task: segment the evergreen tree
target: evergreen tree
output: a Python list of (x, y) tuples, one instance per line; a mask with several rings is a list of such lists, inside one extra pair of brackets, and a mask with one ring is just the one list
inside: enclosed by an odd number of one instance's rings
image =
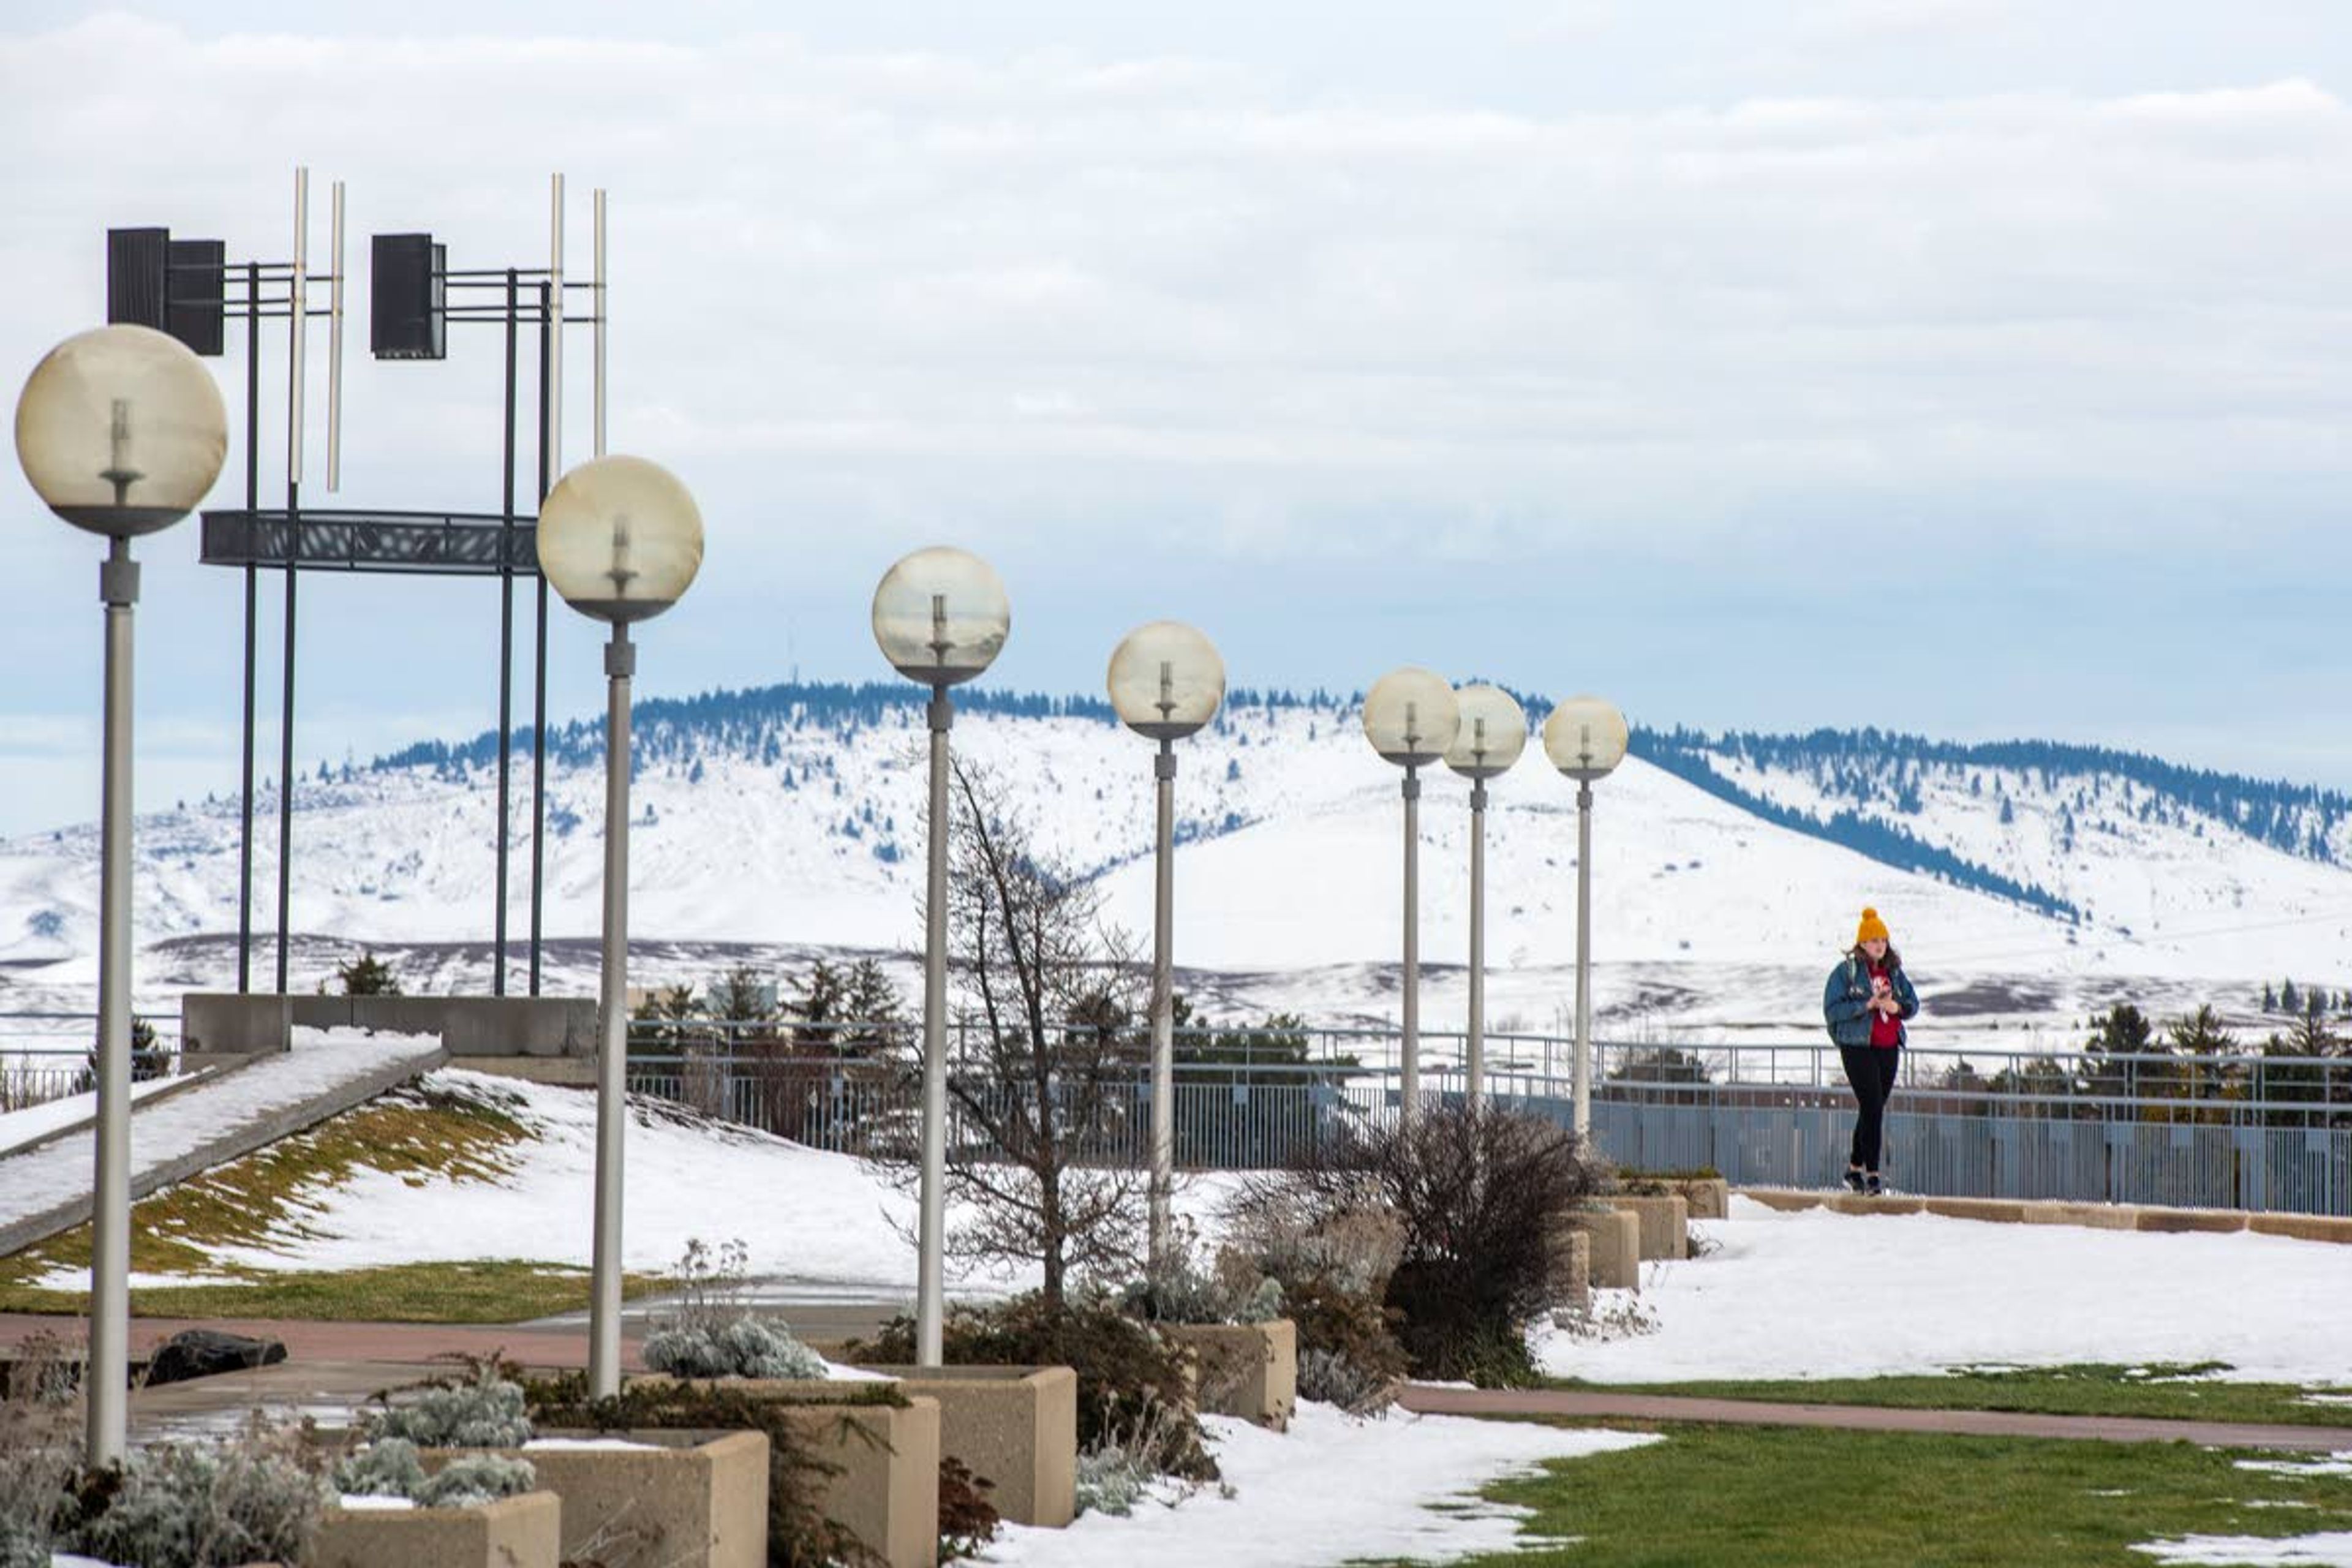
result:
[(2278, 999), (2280, 1010), (2291, 1015), (2300, 1015), (2303, 1011), (2302, 997), (2291, 978), (2283, 982)]
[(342, 994), (349, 996), (402, 995), (396, 977), (390, 966), (376, 959), (373, 952), (364, 950), (360, 958), (337, 965), (335, 974), (341, 986)]
[(2278, 1000), (2275, 989), (2266, 981), (2263, 986), (2260, 1009), (2266, 1015), (2277, 1011)]

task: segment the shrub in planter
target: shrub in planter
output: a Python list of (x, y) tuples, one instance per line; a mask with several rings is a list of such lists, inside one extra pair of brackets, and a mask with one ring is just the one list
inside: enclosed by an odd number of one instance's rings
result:
[(1205, 1266), (1200, 1259), (1194, 1237), (1186, 1226), (1174, 1237), (1168, 1259), (1159, 1269), (1125, 1286), (1118, 1298), (1123, 1310), (1149, 1321), (1185, 1324), (1237, 1324), (1265, 1322), (1284, 1315), (1283, 1285), (1239, 1250), (1225, 1247)]
[(344, 1495), (404, 1497), (425, 1507), (466, 1507), (530, 1491), (537, 1478), (529, 1461), (488, 1452), (461, 1455), (428, 1477), (418, 1455), (422, 1448), (509, 1449), (527, 1444), (533, 1433), (521, 1387), (503, 1375), (495, 1362), (478, 1363), (472, 1380), (431, 1386), (412, 1403), (373, 1408), (361, 1414), (359, 1447), (336, 1468), (335, 1484)]
[(158, 1445), (132, 1452), (120, 1469), (97, 1472), (86, 1481), (80, 1502), (86, 1517), (70, 1534), (75, 1550), (109, 1561), (151, 1568), (232, 1568), (259, 1561), (298, 1562), (306, 1557), (331, 1495), (299, 1429), (271, 1429), (257, 1416), (235, 1437), (222, 1441)]
[(1229, 1248), (1244, 1254), (1280, 1284), (1297, 1340), (1297, 1394), (1365, 1415), (1385, 1410), (1410, 1370), (1394, 1329), (1400, 1314), (1383, 1305), (1382, 1298), (1403, 1247), (1403, 1226), (1369, 1194), (1360, 1208), (1302, 1200), (1302, 1193), (1276, 1182), (1245, 1187), (1227, 1210)]
[(782, 1321), (746, 1317), (715, 1327), (665, 1326), (647, 1336), (640, 1351), (647, 1369), (683, 1378), (740, 1377), (772, 1380), (824, 1379), (829, 1374), (824, 1361), (793, 1336)]
[(682, 1378), (740, 1377), (779, 1380), (823, 1379), (828, 1375), (824, 1360), (799, 1342), (781, 1318), (754, 1315), (747, 1298), (748, 1249), (740, 1240), (730, 1240), (715, 1250), (698, 1238), (689, 1238), (677, 1270), (681, 1301), (674, 1316), (659, 1324), (642, 1344), (641, 1354), (647, 1368)]
[[(1122, 1312), (1111, 1299), (1099, 1293), (1072, 1295), (1057, 1310), (1038, 1292), (984, 1307), (956, 1306), (943, 1323), (943, 1357), (951, 1365), (1068, 1365), (1077, 1374), (1077, 1441), (1082, 1453), (1145, 1431), (1148, 1460), (1154, 1470), (1198, 1479), (1214, 1479), (1216, 1470), (1192, 1411), (1183, 1352), (1146, 1323)], [(874, 1340), (851, 1345), (851, 1360), (881, 1363), (911, 1363), (916, 1360), (913, 1320), (902, 1316), (886, 1324)]]
[[(1319, 1148), (1307, 1165), (1259, 1177), (1245, 1189), (1236, 1207), (1287, 1212), (1310, 1236), (1349, 1216), (1386, 1210), (1402, 1226), (1398, 1260), (1382, 1290), (1382, 1303), (1402, 1315), (1395, 1331), (1414, 1374), (1434, 1378), (1516, 1384), (1534, 1375), (1525, 1350), (1524, 1331), (1551, 1302), (1569, 1241), (1555, 1217), (1604, 1189), (1610, 1170), (1570, 1131), (1552, 1122), (1486, 1103), (1431, 1108), (1398, 1127), (1344, 1131)], [(1303, 1334), (1302, 1348), (1318, 1348)]]

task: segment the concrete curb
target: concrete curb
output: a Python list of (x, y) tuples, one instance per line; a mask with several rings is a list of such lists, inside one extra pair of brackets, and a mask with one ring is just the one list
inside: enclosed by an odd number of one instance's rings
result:
[[(446, 1052), (437, 1048), (426, 1053), (388, 1063), (302, 1100), (242, 1124), (181, 1156), (133, 1171), (131, 1184), (132, 1201), (323, 1121), (446, 1063)], [(12, 1255), (89, 1220), (94, 1209), (94, 1194), (84, 1192), (67, 1201), (0, 1227), (0, 1257)]]
[(1546, 1415), (1722, 1424), (1825, 1427), (1892, 1433), (2011, 1436), (2118, 1442), (2191, 1442), (2204, 1447), (2326, 1452), (2352, 1450), (2352, 1427), (2320, 1427), (2008, 1412), (1788, 1404), (1678, 1396), (1542, 1389), (1478, 1390), (1410, 1384), (1400, 1394), (1400, 1406), (1418, 1414), (1451, 1414), (1477, 1416)]
[(2091, 1228), (2166, 1233), (2231, 1233), (2248, 1231), (2332, 1244), (2352, 1244), (2352, 1217), (2223, 1209), (2197, 1209), (2143, 1205), (2087, 1203), (2083, 1201), (1957, 1198), (1908, 1194), (1866, 1197), (1849, 1193), (1769, 1187), (1738, 1187), (1733, 1193), (1784, 1213), (1818, 1208), (1855, 1215), (1895, 1215), (1922, 1213), (1981, 1222), (2039, 1225), (2069, 1225)]

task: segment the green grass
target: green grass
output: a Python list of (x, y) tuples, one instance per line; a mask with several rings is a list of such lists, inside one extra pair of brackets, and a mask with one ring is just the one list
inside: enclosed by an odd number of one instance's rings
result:
[(1586, 1392), (1655, 1394), (1780, 1403), (2003, 1411), (2352, 1427), (2352, 1405), (2307, 1403), (2307, 1390), (2294, 1384), (2224, 1382), (2197, 1375), (2227, 1369), (2221, 1363), (2184, 1366), (2084, 1363), (2025, 1369), (1966, 1369), (1948, 1374), (1799, 1381), (1733, 1381), (1637, 1384), (1595, 1384), (1576, 1380), (1551, 1380), (1548, 1385)]
[(1492, 1568), (1817, 1568), (1825, 1564), (1901, 1564), (1907, 1568), (2147, 1568), (2153, 1559), (2128, 1550), (2132, 1544), (2196, 1533), (2282, 1537), (2352, 1528), (2352, 1481), (2341, 1477), (2288, 1477), (2234, 1468), (2235, 1455), (2179, 1444), (2135, 1444), (1856, 1433), (1837, 1430), (1667, 1426), (1664, 1441), (1630, 1451), (1549, 1463), (1538, 1477), (1496, 1483), (1485, 1495), (1535, 1510), (1523, 1529), (1529, 1540), (1579, 1538), (1571, 1543), (1471, 1560)]
[[(586, 1308), (590, 1290), (587, 1271), (574, 1268), (516, 1260), (478, 1260), (396, 1265), (341, 1271), (255, 1272), (236, 1283), (163, 1286), (133, 1289), (130, 1305), (134, 1317), (192, 1318), (233, 1317), (319, 1321), (508, 1324)], [(87, 1313), (86, 1291), (46, 1290), (14, 1283), (0, 1287), (0, 1310), (79, 1316)], [(635, 1297), (660, 1289), (667, 1282), (659, 1278), (632, 1275), (624, 1278), (624, 1294)]]
[[(581, 1269), (509, 1258), (400, 1265), (346, 1270), (274, 1270), (221, 1259), (222, 1249), (297, 1248), (315, 1234), (333, 1190), (363, 1172), (384, 1173), (415, 1186), (436, 1180), (484, 1185), (486, 1203), (495, 1203), (494, 1183), (527, 1155), (536, 1134), (493, 1092), (459, 1095), (412, 1085), (141, 1200), (132, 1208), (131, 1262), (135, 1274), (189, 1279), (133, 1289), (131, 1310), (144, 1317), (234, 1317), (505, 1324), (585, 1307), (587, 1277)], [(91, 1231), (86, 1224), (0, 1260), (0, 1310), (79, 1315), (86, 1311), (85, 1289), (44, 1288), (41, 1281), (87, 1273)], [(624, 1290), (640, 1295), (658, 1282), (632, 1279)]]

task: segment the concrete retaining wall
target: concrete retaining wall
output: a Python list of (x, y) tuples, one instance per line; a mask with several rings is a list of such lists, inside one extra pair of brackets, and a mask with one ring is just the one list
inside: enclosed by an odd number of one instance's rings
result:
[(385, 1033), (436, 1036), (452, 1057), (593, 1058), (596, 1048), (597, 1003), (583, 998), (467, 996), (345, 996), (187, 993), (182, 998), (181, 1034), (184, 1051), (206, 1058), (279, 1052), (290, 1049), (293, 1028), (356, 1028)]
[(2033, 1200), (1925, 1197), (1865, 1197), (1843, 1192), (1827, 1193), (1789, 1189), (1747, 1188), (1739, 1194), (1783, 1213), (1818, 1207), (1853, 1215), (1897, 1215), (1924, 1213), (1986, 1222), (2076, 1226), (2094, 1228), (2166, 1233), (2231, 1233), (2241, 1231), (2352, 1245), (2352, 1217), (2259, 1213), (2232, 1210)]

